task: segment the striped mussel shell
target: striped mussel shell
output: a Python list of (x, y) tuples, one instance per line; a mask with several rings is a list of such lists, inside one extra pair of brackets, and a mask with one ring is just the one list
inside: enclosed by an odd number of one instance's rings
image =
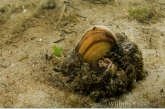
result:
[(101, 25), (97, 25), (95, 26), (94, 26), (88, 29), (83, 36), (80, 41), (77, 45), (75, 49), (75, 50), (77, 53), (82, 59), (82, 60), (90, 65), (91, 65), (95, 62), (97, 61), (104, 56), (107, 52), (111, 51), (112, 48), (117, 44), (116, 40), (116, 36), (115, 35), (108, 27)]

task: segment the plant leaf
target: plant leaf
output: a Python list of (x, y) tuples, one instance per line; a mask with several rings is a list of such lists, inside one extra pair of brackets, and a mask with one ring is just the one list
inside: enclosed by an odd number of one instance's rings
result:
[(58, 48), (54, 45), (53, 47), (54, 51), (53, 55), (57, 56), (61, 56), (63, 50), (60, 46), (60, 48)]

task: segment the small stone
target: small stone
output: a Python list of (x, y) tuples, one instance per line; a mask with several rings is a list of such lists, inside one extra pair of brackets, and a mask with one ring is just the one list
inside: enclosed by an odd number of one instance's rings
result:
[(1, 66), (5, 68), (10, 66), (10, 62), (11, 64), (10, 60), (6, 59), (3, 59), (2, 62)]
[(61, 70), (57, 68), (53, 68), (54, 71), (58, 72), (62, 71)]
[(44, 6), (43, 4), (43, 9), (54, 9), (56, 6), (56, 4), (54, 0), (49, 0)]
[(162, 88), (160, 92), (164, 92), (164, 90)]

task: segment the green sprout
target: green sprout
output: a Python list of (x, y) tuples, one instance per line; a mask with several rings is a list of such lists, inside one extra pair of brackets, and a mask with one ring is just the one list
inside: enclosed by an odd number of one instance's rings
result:
[(61, 48), (62, 47), (58, 48), (56, 46), (55, 44), (53, 47), (54, 52), (53, 55), (58, 56), (62, 56), (63, 49)]

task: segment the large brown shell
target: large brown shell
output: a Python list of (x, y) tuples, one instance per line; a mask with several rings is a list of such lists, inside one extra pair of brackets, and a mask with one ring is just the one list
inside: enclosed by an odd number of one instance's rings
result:
[(90, 28), (90, 29), (86, 31), (79, 43), (77, 45), (75, 50), (78, 54), (79, 55), (80, 55), (83, 61), (86, 62), (91, 65), (106, 54), (108, 52), (116, 45), (116, 37), (115, 35), (110, 29), (105, 26), (99, 25), (97, 25)]

